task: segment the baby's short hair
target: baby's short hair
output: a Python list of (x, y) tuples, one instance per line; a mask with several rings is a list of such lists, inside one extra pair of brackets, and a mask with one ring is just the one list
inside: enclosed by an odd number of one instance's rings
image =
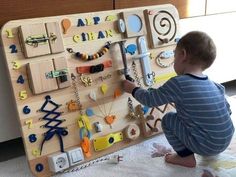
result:
[(193, 64), (199, 64), (201, 65), (203, 70), (206, 69), (211, 66), (211, 65), (214, 61), (216, 57), (216, 47), (212, 39), (206, 33), (198, 31), (192, 31), (183, 36), (179, 41), (177, 45), (177, 49), (180, 48), (182, 48), (186, 50), (186, 52), (190, 57), (190, 62)]

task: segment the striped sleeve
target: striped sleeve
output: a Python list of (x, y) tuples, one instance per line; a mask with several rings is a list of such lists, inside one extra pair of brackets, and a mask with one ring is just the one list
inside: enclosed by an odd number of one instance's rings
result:
[(181, 94), (182, 94), (181, 90), (177, 81), (177, 79), (173, 78), (169, 79), (164, 85), (156, 89), (152, 89), (148, 90), (140, 88), (135, 88), (132, 94), (136, 100), (140, 102), (140, 103), (149, 107), (154, 107), (163, 105), (171, 102), (176, 103), (180, 102)]

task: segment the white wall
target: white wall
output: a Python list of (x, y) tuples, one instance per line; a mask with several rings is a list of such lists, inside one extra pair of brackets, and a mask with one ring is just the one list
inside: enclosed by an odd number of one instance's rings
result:
[(209, 77), (211, 79), (215, 81), (220, 83), (225, 82), (236, 79), (236, 56), (234, 52), (236, 51), (236, 21), (235, 23), (236, 16), (236, 12), (232, 13), (229, 13), (213, 15), (199, 17), (183, 19), (180, 20), (180, 29), (182, 35), (190, 31), (195, 30), (200, 30), (205, 32), (209, 34), (213, 39), (216, 45), (217, 49), (217, 57), (215, 61), (211, 67), (205, 72)]

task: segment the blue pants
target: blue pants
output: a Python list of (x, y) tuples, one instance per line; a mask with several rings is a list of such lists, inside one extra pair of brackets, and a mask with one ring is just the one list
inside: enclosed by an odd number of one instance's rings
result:
[(177, 153), (179, 156), (184, 157), (191, 155), (195, 150), (196, 149), (191, 147), (191, 143), (190, 141), (191, 137), (190, 133), (187, 128), (177, 116), (177, 114), (173, 112), (168, 112), (170, 113), (165, 114), (163, 118), (162, 119), (162, 128), (169, 143)]

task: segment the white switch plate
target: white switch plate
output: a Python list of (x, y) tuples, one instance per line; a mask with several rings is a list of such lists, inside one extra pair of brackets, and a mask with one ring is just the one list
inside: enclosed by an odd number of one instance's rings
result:
[(70, 165), (71, 166), (81, 163), (83, 160), (84, 162), (84, 156), (81, 148), (79, 146), (78, 148), (66, 151), (68, 152), (65, 153), (67, 153)]
[(53, 154), (49, 156), (48, 157), (48, 161), (50, 170), (53, 172), (58, 172), (63, 170), (69, 168), (69, 163), (68, 158), (66, 153), (62, 153), (60, 154)]

